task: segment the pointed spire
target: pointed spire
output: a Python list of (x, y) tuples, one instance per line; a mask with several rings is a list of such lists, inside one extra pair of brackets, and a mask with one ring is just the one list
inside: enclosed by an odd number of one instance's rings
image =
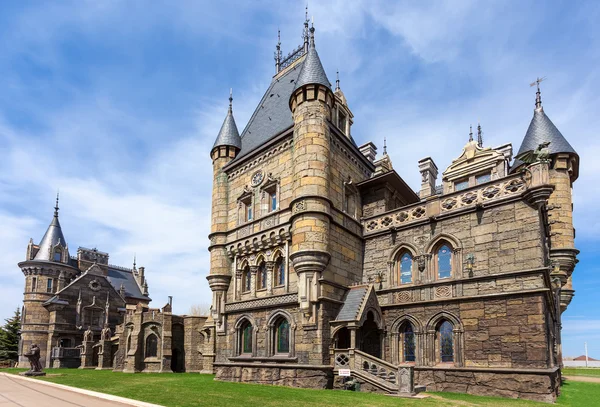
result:
[[(54, 209), (54, 213), (53, 218), (39, 245), (39, 250), (33, 260), (48, 261), (52, 261), (54, 248), (59, 245), (66, 249), (66, 240), (63, 235), (58, 216), (59, 206), (58, 207), (59, 199), (58, 192)], [(69, 258), (68, 253), (67, 256), (62, 258)]]
[(304, 53), (308, 52), (309, 46), (309, 28), (308, 9), (308, 5), (307, 3), (305, 10), (305, 17), (303, 34), (304, 42)]
[(530, 87), (535, 86), (537, 86), (536, 97), (535, 106), (535, 110), (543, 110), (542, 104), (540, 87), (540, 83), (546, 79), (546, 77), (539, 78), (539, 76), (534, 82), (530, 84)]
[(335, 91), (340, 90), (340, 83), (339, 74), (339, 70), (337, 70), (336, 73), (336, 87)]
[(473, 136), (472, 125), (470, 125), (469, 140), (469, 142), (472, 142), (473, 140)]
[(477, 144), (478, 142), (478, 147), (483, 148), (483, 144), (482, 131), (480, 123), (478, 123), (478, 128), (477, 126), (478, 134), (478, 139)]
[(230, 87), (229, 105), (228, 112), (220, 130), (216, 140), (213, 146), (213, 149), (220, 146), (232, 146), (241, 149), (241, 140), (234, 117), (233, 118), (232, 103), (233, 99), (232, 94), (232, 90)]
[(321, 62), (315, 47), (314, 36), (315, 27), (310, 27), (310, 42), (305, 60), (297, 80), (295, 89), (298, 89), (305, 85), (312, 84), (319, 84), (331, 89), (331, 85), (324, 70)]
[(132, 270), (135, 271), (137, 270), (136, 263), (136, 253), (134, 253), (133, 266)]

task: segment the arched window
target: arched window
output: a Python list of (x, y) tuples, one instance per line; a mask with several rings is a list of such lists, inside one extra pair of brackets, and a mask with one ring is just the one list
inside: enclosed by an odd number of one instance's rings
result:
[(452, 252), (450, 246), (446, 244), (442, 244), (438, 249), (436, 255), (437, 259), (437, 268), (438, 278), (441, 279), (450, 278), (452, 274)]
[(406, 251), (401, 255), (399, 265), (399, 280), (401, 284), (408, 284), (412, 282), (413, 258), (410, 252)]
[(240, 339), (240, 354), (252, 354), (253, 346), (253, 339), (252, 337), (253, 333), (253, 329), (252, 324), (248, 321), (246, 321), (242, 324), (240, 332), (241, 332)]
[(440, 358), (440, 362), (445, 363), (454, 362), (454, 348), (453, 329), (453, 325), (449, 321), (445, 320), (439, 324), (438, 331)]
[(285, 267), (282, 256), (279, 256), (275, 262), (275, 268), (274, 266), (275, 276), (275, 282), (276, 286), (283, 286), (285, 283)]
[(267, 279), (266, 265), (262, 261), (258, 267), (257, 276), (257, 289), (266, 289)]
[(158, 339), (156, 335), (154, 334), (150, 334), (146, 339), (145, 353), (145, 357), (147, 358), (152, 357), (157, 357), (158, 345)]
[(276, 353), (289, 353), (290, 347), (290, 326), (288, 321), (284, 318), (280, 318), (276, 323), (275, 328), (275, 347)]
[(247, 265), (243, 268), (242, 275), (242, 287), (244, 292), (249, 292), (251, 289), (251, 280), (250, 269), (248, 265)]
[(403, 326), (401, 330), (402, 354), (403, 362), (415, 362), (416, 358), (416, 340), (413, 327), (410, 322), (406, 322)]

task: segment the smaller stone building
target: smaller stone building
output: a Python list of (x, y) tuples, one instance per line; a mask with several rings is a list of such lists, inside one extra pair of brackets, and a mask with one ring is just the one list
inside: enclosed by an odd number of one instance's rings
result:
[(133, 373), (138, 372), (195, 372), (212, 373), (212, 359), (213, 355), (210, 349), (210, 335), (208, 331), (204, 331), (203, 327), (207, 317), (201, 316), (181, 316), (172, 314), (172, 301), (170, 296), (168, 303), (160, 309), (156, 308), (149, 308), (139, 303), (135, 310), (128, 311), (122, 324), (117, 327), (116, 336), (117, 349), (114, 361), (114, 370)]

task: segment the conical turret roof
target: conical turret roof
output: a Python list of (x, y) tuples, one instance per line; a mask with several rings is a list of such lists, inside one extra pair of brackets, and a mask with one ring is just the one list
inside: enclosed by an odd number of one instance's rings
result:
[(241, 149), (241, 139), (239, 133), (232, 111), (232, 98), (230, 95), (230, 102), (228, 112), (220, 130), (212, 149), (219, 146), (232, 146)]
[(314, 28), (311, 28), (311, 36), (308, 51), (297, 81), (295, 89), (297, 89), (305, 85), (312, 84), (319, 84), (331, 88), (331, 85), (324, 70), (321, 62), (315, 47), (314, 38)]
[(50, 224), (39, 245), (39, 250), (33, 260), (46, 261), (52, 261), (52, 250), (59, 242), (61, 246), (66, 247), (66, 242), (58, 218), (58, 197), (54, 213), (54, 216)]

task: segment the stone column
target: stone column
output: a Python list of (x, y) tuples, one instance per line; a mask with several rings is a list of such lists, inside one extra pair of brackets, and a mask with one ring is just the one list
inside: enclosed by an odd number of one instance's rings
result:
[(225, 325), (226, 318), (223, 313), (225, 309), (226, 295), (231, 279), (231, 275), (209, 275), (207, 278), (210, 287), (213, 292), (213, 298), (211, 314), (212, 317), (215, 322), (216, 331), (219, 332), (224, 333), (226, 328)]
[(430, 196), (435, 195), (435, 189), (438, 172), (438, 169), (434, 161), (429, 157), (423, 159), (418, 162), (420, 172), (422, 177), (421, 188), (419, 195), (422, 200)]
[(250, 291), (251, 297), (256, 297), (256, 290), (257, 276), (258, 266), (250, 266), (250, 286), (251, 290)]
[(270, 261), (265, 262), (266, 274), (266, 279), (267, 295), (272, 295), (272, 291), (274, 278), (273, 271), (274, 273), (274, 262)]

